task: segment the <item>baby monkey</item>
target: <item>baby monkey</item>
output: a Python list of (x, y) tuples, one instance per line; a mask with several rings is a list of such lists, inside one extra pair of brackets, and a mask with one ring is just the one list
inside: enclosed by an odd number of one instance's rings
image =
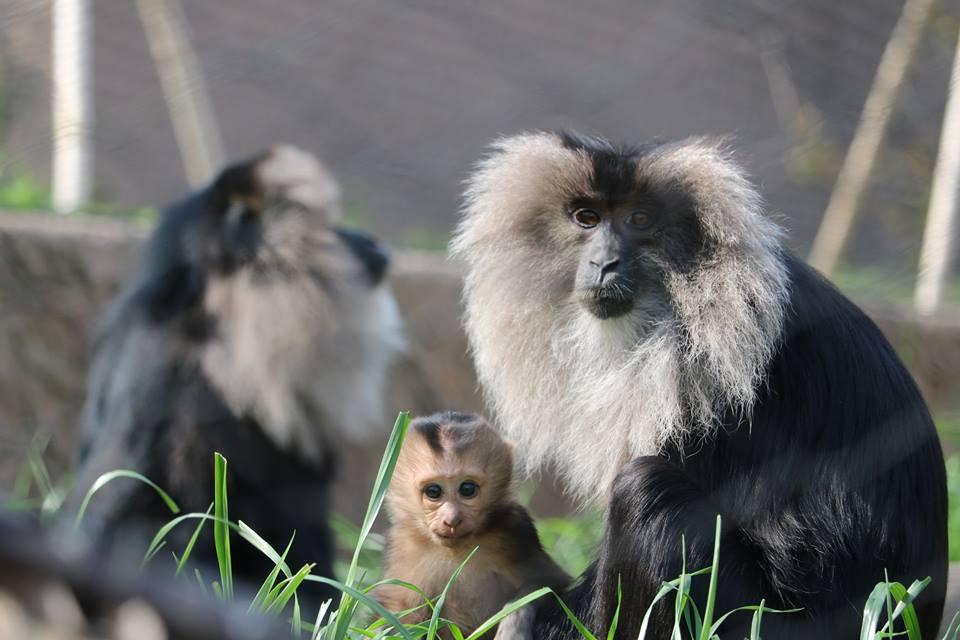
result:
[[(530, 514), (514, 500), (512, 493), (512, 455), (510, 447), (481, 416), (448, 412), (414, 419), (401, 451), (386, 500), (391, 526), (388, 536), (385, 577), (403, 580), (419, 587), (431, 599), (442, 591), (453, 572), (476, 546), (478, 550), (448, 591), (441, 616), (457, 624), (466, 636), (509, 602), (546, 585), (559, 592), (571, 582), (570, 577), (544, 552)], [(531, 637), (535, 611), (529, 604), (502, 621), (497, 630), (497, 639)], [(392, 584), (379, 589), (378, 598), (386, 608), (397, 613), (424, 604), (417, 592)], [(406, 623), (420, 622), (430, 617), (429, 608), (423, 607), (403, 618)]]

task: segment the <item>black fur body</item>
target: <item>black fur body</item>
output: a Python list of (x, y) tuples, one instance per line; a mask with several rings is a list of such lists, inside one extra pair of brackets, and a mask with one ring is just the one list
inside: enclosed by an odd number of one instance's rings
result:
[[(248, 162), (228, 168), (211, 186), (168, 208), (147, 246), (141, 271), (104, 317), (95, 342), (86, 403), (74, 508), (98, 475), (117, 469), (134, 469), (171, 494), (183, 512), (206, 512), (214, 497), (214, 452), (227, 458), (228, 516), (242, 521), (281, 553), (296, 532), (286, 563), (294, 570), (313, 562), (312, 575), (333, 577), (334, 541), (330, 525), (331, 492), (340, 441), (362, 431), (361, 419), (378, 411), (351, 413), (349, 390), (367, 382), (355, 397), (378, 408), (381, 378), (395, 348), (390, 317), (396, 308), (385, 282), (388, 257), (370, 236), (334, 227), (337, 189), (313, 158), (295, 149), (282, 146)], [(79, 530), (95, 549), (113, 555), (141, 555), (156, 532), (174, 516), (151, 487), (124, 477), (111, 482), (94, 496)], [(234, 532), (231, 547), (235, 580), (256, 591), (275, 563)], [(208, 583), (219, 579), (210, 521), (190, 556)], [(180, 555), (199, 521), (187, 520), (168, 536), (167, 549)], [(312, 582), (303, 589), (314, 605), (335, 592)], [(166, 549), (153, 562), (170, 561)]]
[[(803, 612), (763, 616), (762, 634), (778, 640), (858, 638), (865, 599), (885, 575), (908, 586), (914, 579), (933, 578), (916, 604), (924, 636), (934, 637), (940, 623), (947, 582), (947, 502), (943, 457), (935, 427), (914, 381), (875, 324), (858, 308), (797, 258), (787, 256), (792, 289), (781, 346), (769, 366), (750, 420), (740, 420), (732, 410), (715, 436), (668, 446), (662, 455), (636, 458), (619, 474), (608, 510), (608, 527), (598, 559), (565, 600), (602, 635), (614, 614), (618, 576), (624, 593), (617, 638), (636, 638), (644, 612), (662, 583), (681, 574), (681, 535), (686, 536), (688, 572), (711, 565), (716, 514), (723, 516), (717, 613), (766, 600), (766, 606), (779, 609), (803, 608)], [(537, 638), (579, 638), (558, 607), (540, 617)], [(657, 605), (648, 638), (668, 638), (673, 625), (673, 596)], [(735, 614), (720, 630), (721, 638), (749, 636), (750, 613)], [(694, 601), (705, 603), (708, 578), (694, 579)]]

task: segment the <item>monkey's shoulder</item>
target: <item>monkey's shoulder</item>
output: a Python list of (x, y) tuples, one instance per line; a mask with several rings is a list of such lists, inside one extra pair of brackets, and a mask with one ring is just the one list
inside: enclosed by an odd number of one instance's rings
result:
[(521, 562), (537, 555), (544, 553), (536, 527), (530, 514), (525, 508), (516, 503), (508, 503), (492, 511), (488, 516), (484, 536), (501, 556), (513, 562)]

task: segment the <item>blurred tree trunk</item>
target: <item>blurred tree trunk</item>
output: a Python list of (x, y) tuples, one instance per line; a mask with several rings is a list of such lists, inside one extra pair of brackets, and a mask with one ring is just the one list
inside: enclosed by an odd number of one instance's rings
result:
[(958, 190), (960, 183), (960, 35), (958, 41), (951, 74), (950, 86), (941, 134), (937, 161), (933, 179), (927, 220), (921, 252), (917, 287), (915, 293), (915, 307), (920, 314), (933, 314), (940, 305), (952, 260)]
[(808, 262), (827, 276), (833, 272), (841, 255), (854, 222), (860, 200), (865, 189), (884, 138), (891, 115), (905, 76), (914, 56), (935, 0), (906, 0), (900, 17), (882, 55), (872, 86), (866, 99), (859, 123), (838, 176), (827, 208), (815, 238)]
[(187, 179), (191, 187), (200, 187), (209, 181), (223, 165), (224, 159), (222, 140), (202, 72), (188, 37), (186, 22), (178, 0), (137, 0), (137, 6), (161, 83)]

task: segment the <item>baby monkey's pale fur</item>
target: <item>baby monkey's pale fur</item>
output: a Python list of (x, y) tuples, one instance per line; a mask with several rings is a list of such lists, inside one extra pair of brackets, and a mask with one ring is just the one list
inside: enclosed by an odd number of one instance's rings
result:
[[(419, 587), (428, 598), (439, 596), (453, 573), (475, 547), (477, 551), (447, 593), (441, 616), (456, 623), (466, 636), (511, 601), (545, 585), (559, 591), (569, 585), (570, 577), (544, 552), (529, 513), (515, 501), (511, 491), (513, 462), (509, 445), (479, 416), (456, 413), (443, 413), (413, 421), (401, 452), (386, 500), (391, 522), (385, 577), (403, 580)], [(418, 593), (400, 586), (391, 585), (380, 588), (378, 598), (390, 611), (406, 611), (424, 603)], [(528, 638), (532, 633), (534, 610), (528, 605), (502, 621), (497, 631), (497, 638)], [(403, 618), (410, 624), (430, 618), (430, 609), (423, 607)]]

